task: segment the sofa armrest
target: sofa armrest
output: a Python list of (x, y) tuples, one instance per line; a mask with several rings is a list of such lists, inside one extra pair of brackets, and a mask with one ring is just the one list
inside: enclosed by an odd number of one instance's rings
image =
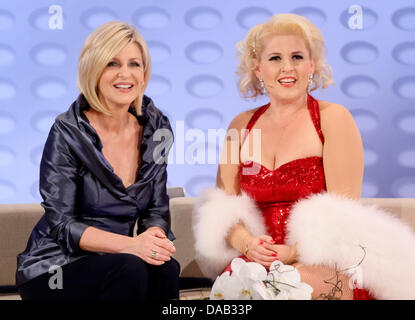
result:
[(409, 224), (413, 231), (415, 232), (415, 198), (361, 198), (363, 204), (369, 204), (374, 205), (388, 212), (401, 219), (406, 223)]
[(180, 197), (182, 198), (174, 198), (170, 200), (171, 224), (172, 230), (176, 237), (175, 243), (176, 253), (172, 256), (181, 264), (181, 270), (180, 277), (201, 278), (207, 277), (202, 272), (196, 260), (194, 244), (195, 242), (192, 229), (193, 223), (193, 216), (194, 198)]
[(0, 286), (15, 286), (15, 275), (17, 264), (17, 255), (25, 249), (30, 234), (34, 226), (45, 212), (38, 202), (31, 204), (1, 204), (0, 207)]
[(167, 190), (167, 195), (168, 195), (170, 199), (180, 197), (185, 197), (185, 191), (183, 187), (168, 187)]

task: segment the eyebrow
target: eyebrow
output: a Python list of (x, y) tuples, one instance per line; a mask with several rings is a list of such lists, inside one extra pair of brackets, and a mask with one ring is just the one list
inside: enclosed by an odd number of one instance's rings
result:
[[(301, 51), (295, 51), (290, 54), (305, 54)], [(281, 55), (281, 53), (277, 52), (273, 52), (268, 55)]]
[[(133, 60), (140, 60), (140, 57), (134, 57), (129, 59), (130, 61)], [(113, 59), (112, 57), (112, 60), (116, 60), (119, 61), (119, 59), (114, 57)]]

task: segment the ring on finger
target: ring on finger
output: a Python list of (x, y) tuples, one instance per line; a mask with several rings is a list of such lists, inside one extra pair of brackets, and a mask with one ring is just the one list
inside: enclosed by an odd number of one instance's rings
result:
[(157, 254), (157, 252), (153, 250), (151, 254), (151, 256), (154, 260)]

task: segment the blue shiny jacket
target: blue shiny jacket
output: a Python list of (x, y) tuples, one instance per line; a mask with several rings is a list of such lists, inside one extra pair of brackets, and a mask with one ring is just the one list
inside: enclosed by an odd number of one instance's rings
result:
[(137, 182), (126, 188), (103, 155), (100, 138), (82, 111), (90, 107), (84, 96), (80, 95), (67, 112), (60, 114), (56, 119), (51, 129), (45, 145), (40, 166), (40, 193), (43, 200), (41, 204), (46, 211), (34, 228), (30, 236), (25, 251), (17, 256), (16, 285), (20, 285), (27, 281), (47, 272), (51, 266), (61, 266), (93, 253), (84, 251), (79, 248), (79, 241), (84, 230), (89, 226), (128, 236), (133, 236), (133, 230), (136, 222), (138, 234), (153, 226), (158, 226), (163, 229), (170, 240), (174, 240), (174, 236), (170, 229), (169, 199), (166, 192), (167, 174), (166, 170), (167, 156), (173, 141), (173, 135), (169, 121), (154, 105), (151, 99), (144, 95), (142, 107), (142, 115), (136, 115), (134, 107), (129, 109), (143, 127), (141, 147), (141, 162)]

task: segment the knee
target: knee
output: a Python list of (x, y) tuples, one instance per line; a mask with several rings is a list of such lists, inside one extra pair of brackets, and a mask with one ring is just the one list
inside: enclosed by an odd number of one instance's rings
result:
[(174, 258), (170, 258), (172, 259), (166, 262), (162, 265), (157, 267), (158, 269), (158, 273), (166, 277), (178, 278), (180, 273), (180, 265)]
[(148, 285), (148, 272), (144, 261), (138, 257), (130, 254), (113, 254), (110, 256), (112, 264), (112, 270), (106, 275), (106, 280), (103, 284), (104, 289), (101, 298), (104, 299), (137, 299), (142, 300), (146, 298), (146, 293)]
[(145, 268), (145, 262), (140, 258), (139, 257), (132, 254), (120, 254), (119, 257), (119, 264), (127, 269), (134, 271), (138, 269), (139, 270)]
[(131, 280), (139, 278), (146, 277), (147, 273), (147, 269), (144, 261), (138, 257), (134, 255), (130, 254), (117, 254), (116, 261), (117, 268), (118, 270), (119, 276), (124, 277)]
[(171, 258), (170, 262), (169, 260), (168, 268), (170, 271), (172, 273), (178, 276), (179, 276), (180, 272), (180, 265), (177, 260), (176, 260), (173, 258)]
[(179, 298), (179, 292), (180, 286), (179, 282), (180, 266), (176, 260), (172, 258), (172, 259), (159, 266), (153, 266), (150, 268), (149, 291), (149, 299), (165, 299), (170, 300)]
[(145, 262), (140, 258), (134, 255), (130, 254), (121, 254), (119, 259), (120, 273), (120, 277), (124, 279), (129, 284), (124, 284), (133, 287), (137, 286), (139, 287), (143, 287), (143, 291), (147, 287), (148, 275), (148, 270)]

